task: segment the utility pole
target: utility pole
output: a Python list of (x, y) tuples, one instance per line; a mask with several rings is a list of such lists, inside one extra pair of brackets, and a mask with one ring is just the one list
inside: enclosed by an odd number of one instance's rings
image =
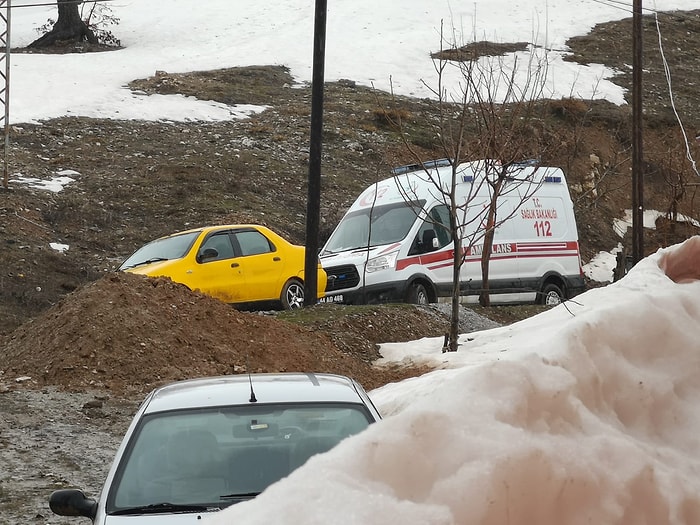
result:
[(305, 306), (311, 306), (317, 303), (318, 283), (318, 265), (320, 209), (321, 164), (322, 152), (323, 106), (327, 0), (316, 0), (315, 5), (314, 47), (313, 56), (312, 95), (310, 142), (310, 154), (309, 163), (305, 253), (305, 285), (304, 302)]
[(0, 103), (2, 106), (0, 113), (0, 123), (4, 133), (3, 162), (3, 188), (8, 189), (9, 184), (8, 165), (9, 143), (9, 121), (10, 55), (11, 0), (0, 0), (0, 22), (2, 25), (0, 28), (0, 46), (4, 47), (4, 53), (0, 54), (0, 76), (2, 76), (2, 82), (0, 85)]
[(644, 257), (644, 244), (643, 219), (644, 215), (643, 194), (643, 151), (642, 128), (642, 70), (643, 66), (642, 59), (643, 55), (642, 44), (642, 0), (633, 0), (633, 37), (632, 48), (633, 58), (632, 101), (632, 237), (632, 257), (635, 264)]

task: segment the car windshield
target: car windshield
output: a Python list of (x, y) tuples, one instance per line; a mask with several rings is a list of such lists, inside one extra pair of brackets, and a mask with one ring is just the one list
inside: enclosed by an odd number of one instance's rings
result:
[(186, 512), (190, 509), (217, 509), (253, 497), (306, 462), (312, 455), (327, 451), (343, 439), (364, 430), (373, 419), (363, 404), (305, 403), (299, 404), (239, 406), (173, 411), (144, 416), (129, 443), (119, 466), (107, 499), (106, 510), (108, 514), (132, 514), (162, 512)]
[(358, 210), (347, 215), (343, 218), (325, 246), (322, 255), (355, 249), (384, 245), (403, 240), (408, 234), (423, 207), (424, 201), (409, 203), (411, 202), (402, 202)]
[(196, 231), (172, 236), (153, 241), (143, 246), (122, 263), (118, 270), (123, 270), (146, 264), (159, 261), (182, 258), (190, 249), (195, 239), (199, 236), (200, 232)]

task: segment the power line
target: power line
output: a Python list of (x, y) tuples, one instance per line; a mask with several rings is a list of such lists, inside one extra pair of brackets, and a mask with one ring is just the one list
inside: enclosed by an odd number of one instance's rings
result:
[(670, 68), (667, 62), (663, 46), (660, 24), (657, 15), (656, 20), (656, 26), (659, 50), (663, 65), (665, 77), (667, 82), (669, 97), (672, 109), (680, 128), (684, 140), (686, 151), (686, 157), (691, 164), (692, 168), (696, 175), (700, 176), (696, 163), (692, 156), (692, 153), (686, 131), (676, 107), (673, 91)]
[[(670, 67), (667, 61), (663, 45), (659, 15), (661, 14), (677, 21), (686, 21), (697, 17), (697, 15), (693, 16), (676, 12), (661, 11), (657, 9), (647, 8), (642, 8), (642, 10), (652, 14), (654, 16), (658, 42), (658, 46), (663, 66), (664, 74), (667, 85), (670, 104), (682, 134), (686, 151), (686, 158), (690, 163), (693, 171), (696, 175), (700, 176), (696, 161), (694, 160), (686, 131), (681, 118), (677, 110), (673, 90)], [(591, 0), (594, 2), (619, 9), (626, 10), (627, 3), (621, 0)]]
[[(616, 8), (626, 12), (632, 14), (632, 10), (630, 6), (621, 2), (617, 2), (613, 0), (590, 0), (596, 3), (601, 4), (610, 7)], [(614, 5), (616, 4), (623, 4), (621, 5)]]
[[(56, 0), (52, 2), (39, 3), (33, 4), (11, 5), (9, 7), (10, 9), (25, 8), (41, 7), (50, 6), (57, 6), (58, 2)], [(73, 4), (80, 5), (78, 4), (99, 3), (110, 3), (116, 0), (69, 0), (64, 2), (60, 2), (63, 4)]]
[[(665, 11), (654, 8), (643, 7), (642, 11), (647, 14), (652, 15), (657, 15), (661, 14), (679, 20), (689, 20), (694, 17), (683, 13), (693, 10), (683, 11)], [(622, 0), (590, 0), (593, 2), (613, 8), (621, 10), (632, 15), (633, 11), (631, 4)]]

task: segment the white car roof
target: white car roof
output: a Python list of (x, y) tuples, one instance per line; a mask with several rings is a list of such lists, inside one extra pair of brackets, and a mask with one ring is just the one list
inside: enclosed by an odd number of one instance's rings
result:
[[(334, 402), (367, 404), (356, 388), (360, 386), (345, 376), (315, 373), (280, 373), (278, 374), (245, 374), (202, 378), (182, 381), (163, 386), (155, 390), (145, 401), (147, 405), (144, 410), (145, 414), (169, 410), (214, 406), (222, 406), (254, 404), (308, 402)], [(251, 402), (251, 381), (256, 401)]]

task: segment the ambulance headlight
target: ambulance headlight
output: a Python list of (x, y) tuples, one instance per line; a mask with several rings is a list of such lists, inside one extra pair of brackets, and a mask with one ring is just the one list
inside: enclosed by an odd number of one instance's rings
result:
[(396, 251), (391, 253), (379, 256), (371, 259), (367, 261), (366, 270), (369, 273), (387, 269), (394, 268), (398, 254), (398, 251)]

